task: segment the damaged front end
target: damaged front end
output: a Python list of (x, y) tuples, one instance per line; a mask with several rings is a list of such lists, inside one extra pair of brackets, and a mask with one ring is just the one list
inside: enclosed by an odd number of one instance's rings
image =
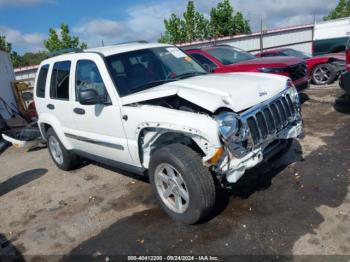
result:
[(239, 114), (228, 112), (221, 113), (216, 118), (219, 124), (219, 129), (224, 147), (223, 152), (213, 168), (214, 172), (225, 178), (230, 183), (234, 183), (249, 169), (280, 152), (289, 139), (300, 137), (303, 132), (300, 104), (298, 94), (293, 86), (289, 86), (285, 91), (270, 99)]

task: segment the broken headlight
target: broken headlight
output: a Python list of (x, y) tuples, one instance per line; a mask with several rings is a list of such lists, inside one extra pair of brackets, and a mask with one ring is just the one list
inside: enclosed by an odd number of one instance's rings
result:
[(227, 140), (229, 138), (234, 134), (236, 134), (239, 130), (239, 121), (236, 115), (237, 114), (235, 114), (231, 112), (223, 112), (216, 116), (215, 118), (218, 123), (219, 131), (223, 138)]

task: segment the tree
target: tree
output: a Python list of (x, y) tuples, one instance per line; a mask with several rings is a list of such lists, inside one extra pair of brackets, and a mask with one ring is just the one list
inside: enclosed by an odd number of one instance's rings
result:
[(204, 15), (198, 12), (197, 11), (195, 15), (196, 29), (196, 34), (195, 32), (196, 39), (201, 39), (199, 40), (207, 39), (210, 37), (211, 27), (210, 29), (210, 24), (209, 20), (204, 17)]
[(224, 0), (221, 2), (219, 2), (216, 8), (212, 8), (210, 12), (210, 22), (211, 26), (212, 34), (213, 37), (217, 37), (233, 35), (235, 33), (235, 29), (233, 13), (233, 8), (231, 5), (229, 0)]
[(22, 57), (23, 61), (23, 65), (25, 66), (30, 65), (36, 65), (41, 63), (41, 61), (42, 61), (48, 57), (48, 53), (43, 51), (39, 52), (26, 52)]
[(329, 15), (323, 18), (324, 21), (340, 18), (346, 17), (350, 16), (350, 0), (339, 0), (339, 2), (337, 6), (332, 10), (330, 11)]
[(229, 0), (223, 0), (219, 2), (216, 8), (212, 8), (210, 14), (210, 20), (207, 19), (205, 15), (195, 10), (194, 1), (190, 0), (187, 4), (186, 10), (183, 14), (182, 18), (178, 17), (176, 14), (172, 13), (169, 19), (164, 19), (165, 32), (163, 33), (158, 41), (164, 43), (171, 43), (175, 44), (187, 41), (188, 42), (199, 40), (207, 39), (211, 37), (227, 36), (239, 33), (250, 33), (251, 31), (248, 20), (245, 20), (243, 15), (240, 11), (235, 14)]
[(251, 33), (251, 29), (249, 25), (249, 21), (244, 19), (243, 15), (241, 12), (237, 12), (233, 18), (234, 28), (234, 34)]
[(6, 36), (2, 35), (0, 35), (0, 50), (7, 52), (7, 53), (11, 53), (12, 51), (12, 44), (6, 41)]
[(169, 19), (165, 19), (164, 21), (165, 29), (165, 33), (163, 37), (161, 37), (160, 41), (164, 43), (177, 43), (184, 42), (186, 38), (184, 27), (185, 27), (185, 23), (180, 18), (175, 15), (177, 14), (172, 13)]
[(69, 28), (67, 24), (62, 23), (60, 27), (60, 36), (58, 36), (58, 34), (56, 30), (52, 28), (49, 29), (49, 35), (48, 39), (44, 41), (44, 44), (48, 51), (51, 52), (57, 51), (62, 49), (73, 48), (78, 48), (85, 49), (87, 48), (87, 44), (83, 42), (80, 45), (80, 39), (76, 36), (72, 36), (71, 37)]

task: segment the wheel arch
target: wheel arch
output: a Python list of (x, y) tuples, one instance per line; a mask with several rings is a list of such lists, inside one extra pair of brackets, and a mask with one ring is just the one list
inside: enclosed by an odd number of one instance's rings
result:
[(139, 154), (140, 163), (145, 167), (148, 168), (148, 167), (152, 153), (157, 149), (167, 145), (174, 144), (181, 144), (185, 145), (189, 147), (196, 152), (202, 157), (203, 161), (210, 159), (215, 153), (215, 151), (218, 146), (198, 131), (191, 128), (183, 130), (170, 129), (163, 127), (145, 127), (139, 130), (137, 142), (138, 142)]
[(66, 149), (69, 150), (73, 149), (73, 147), (65, 135), (62, 126), (57, 119), (48, 115), (42, 114), (44, 115), (41, 115), (39, 120), (38, 125), (42, 135), (45, 140), (47, 139), (47, 132), (49, 128), (52, 128)]

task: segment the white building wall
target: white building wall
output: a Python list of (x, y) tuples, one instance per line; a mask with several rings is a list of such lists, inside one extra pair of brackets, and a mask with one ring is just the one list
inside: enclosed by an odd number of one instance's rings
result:
[[(286, 47), (294, 48), (301, 51), (312, 53), (313, 25), (305, 25), (303, 26), (298, 26), (294, 27), (271, 30), (267, 30), (263, 32), (263, 46), (264, 50), (269, 49), (277, 48)], [(226, 37), (215, 40), (205, 41), (199, 41), (191, 43), (187, 43), (179, 45), (181, 47), (185, 49), (192, 48), (198, 48), (208, 46), (214, 44), (225, 44), (234, 46), (249, 52), (255, 53), (260, 51), (261, 34), (259, 32), (248, 35), (244, 35), (231, 37)]]
[(21, 68), (17, 68), (13, 71), (15, 71), (15, 79), (19, 81), (22, 81), (28, 84), (29, 84), (30, 88), (34, 86), (34, 81), (38, 67), (38, 65), (34, 65), (34, 66), (23, 67)]

